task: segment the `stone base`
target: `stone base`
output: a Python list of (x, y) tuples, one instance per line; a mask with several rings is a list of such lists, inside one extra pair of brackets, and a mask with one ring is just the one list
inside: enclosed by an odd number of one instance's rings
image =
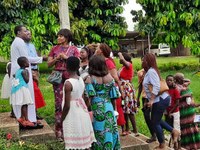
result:
[(120, 136), (120, 138), (121, 146), (122, 150), (150, 150), (149, 144), (144, 141), (141, 140), (135, 136), (133, 135), (135, 134), (131, 134), (124, 136)]
[(17, 139), (19, 138), (19, 125), (15, 118), (11, 118), (10, 116), (10, 112), (6, 112), (4, 113), (0, 113), (0, 130), (1, 130), (7, 133), (11, 133), (12, 137), (12, 138)]
[[(158, 141), (154, 141), (156, 142), (148, 143), (149, 147), (151, 150), (155, 149), (155, 146), (156, 148), (159, 144)], [(148, 137), (142, 134), (139, 134), (141, 135), (136, 138), (138, 138), (146, 143), (146, 140), (149, 139)], [(164, 141), (166, 142), (166, 150), (173, 150), (173, 148), (168, 147), (168, 141)]]
[(53, 130), (51, 128), (46, 122), (45, 120), (41, 120), (41, 122), (44, 126), (43, 128), (39, 129), (20, 129), (19, 124), (16, 120), (15, 118), (11, 118), (10, 116), (10, 112), (5, 112), (7, 113), (0, 113), (0, 132), (1, 130), (7, 133), (11, 133), (13, 139), (17, 139), (28, 140), (35, 142), (39, 142), (43, 143), (48, 140), (55, 140), (55, 134)]
[(50, 140), (55, 140), (56, 138), (55, 139), (55, 134), (54, 132), (46, 122), (45, 120), (41, 120), (41, 122), (44, 126), (43, 128), (39, 129), (21, 129), (20, 132), (20, 139), (25, 140), (27, 140), (39, 143), (45, 143), (45, 141)]

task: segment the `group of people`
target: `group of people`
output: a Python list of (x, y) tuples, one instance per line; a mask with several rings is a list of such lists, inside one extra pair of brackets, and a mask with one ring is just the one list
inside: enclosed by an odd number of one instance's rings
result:
[[(122, 128), (122, 137), (132, 133), (136, 136), (139, 136), (136, 124), (135, 115), (140, 104), (140, 96), (142, 93), (143, 111), (145, 120), (152, 136), (147, 142), (150, 143), (158, 139), (159, 145), (154, 149), (165, 149), (165, 140), (163, 128), (171, 133), (175, 149), (179, 149), (182, 146), (187, 149), (197, 149), (200, 145), (200, 137), (198, 127), (194, 122), (195, 108), (197, 105), (193, 102), (191, 90), (188, 87), (190, 81), (185, 79), (183, 75), (179, 73), (174, 76), (171, 75), (167, 76), (166, 81), (170, 90), (160, 94), (160, 82), (161, 78), (156, 61), (156, 57), (152, 54), (146, 54), (142, 59), (142, 70), (138, 72), (138, 94), (136, 98), (136, 91), (132, 83), (132, 79), (134, 75), (134, 70), (130, 55), (126, 53), (118, 53), (119, 59), (121, 66), (118, 71), (114, 61), (110, 55), (112, 51), (106, 43), (90, 44), (84, 47), (79, 51), (76, 46), (71, 45), (72, 37), (72, 33), (67, 29), (61, 29), (57, 34), (57, 38), (58, 44), (52, 48), (48, 56), (48, 60), (44, 57), (38, 57), (34, 45), (30, 43), (31, 37), (31, 33), (24, 26), (15, 26), (15, 31), (16, 37), (11, 46), (11, 61), (7, 67), (8, 75), (10, 84), (9, 95), (13, 112), (18, 121), (23, 126), (28, 127), (32, 127), (42, 124), (37, 120), (40, 118), (36, 113), (37, 108), (44, 107), (45, 102), (39, 87), (38, 63), (47, 60), (48, 67), (53, 67), (53, 72), (58, 71), (62, 75), (59, 83), (53, 84), (53, 88), (55, 99), (55, 133), (58, 140), (65, 142), (65, 149), (87, 149), (91, 147), (94, 149), (120, 149), (120, 139), (118, 129), (118, 124)], [(161, 120), (164, 113), (166, 116), (166, 121)], [(129, 119), (133, 129), (131, 132), (129, 125)], [(148, 85), (151, 85), (151, 90)]]
[[(163, 131), (164, 128), (171, 133), (173, 141), (173, 149), (181, 149), (181, 147), (188, 149), (200, 149), (200, 133), (198, 128), (198, 124), (194, 122), (195, 116), (195, 107), (200, 106), (200, 105), (195, 103), (192, 94), (190, 87), (189, 89), (190, 80), (185, 78), (184, 79), (184, 74), (180, 73), (176, 73), (175, 75), (168, 75), (166, 78), (166, 82), (169, 89), (167, 92), (159, 93), (161, 84), (160, 83), (161, 78), (160, 73), (158, 69), (156, 61), (156, 57), (152, 54), (146, 54), (142, 59), (142, 64), (143, 70), (138, 71), (138, 75), (139, 87), (137, 100), (139, 101), (140, 95), (142, 95), (143, 108), (142, 109), (146, 123), (149, 129), (151, 136), (152, 137), (146, 141), (149, 143), (157, 140), (158, 138), (159, 145), (156, 149), (165, 149), (165, 137)], [(165, 117), (165, 122), (162, 118), (164, 113)], [(150, 85), (154, 88), (150, 88), (149, 86)]]
[(11, 46), (11, 61), (8, 63), (6, 68), (7, 74), (3, 81), (1, 98), (10, 98), (10, 103), (12, 107), (11, 117), (16, 117), (21, 126), (21, 127), (34, 128), (42, 128), (43, 126), (39, 120), (42, 118), (36, 114), (38, 108), (44, 107), (46, 104), (44, 100), (43, 96), (39, 88), (39, 75), (38, 68), (37, 64), (40, 63), (44, 60), (46, 60), (46, 57), (38, 57), (35, 47), (31, 42), (31, 32), (24, 27), (26, 26), (20, 25), (15, 27), (14, 32), (16, 36)]

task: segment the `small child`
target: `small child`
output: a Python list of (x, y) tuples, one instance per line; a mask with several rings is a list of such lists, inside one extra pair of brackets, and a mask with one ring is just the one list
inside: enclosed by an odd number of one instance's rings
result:
[(11, 66), (11, 62), (8, 62), (6, 66), (6, 75), (5, 75), (2, 83), (1, 94), (1, 99), (6, 99), (10, 98), (10, 96), (11, 92), (10, 94), (11, 88), (10, 76)]
[(87, 107), (82, 97), (82, 96), (84, 92), (85, 85), (82, 78), (77, 75), (78, 70), (80, 65), (80, 60), (76, 57), (69, 57), (66, 62), (67, 70), (69, 74), (69, 79), (66, 80), (63, 87), (63, 101), (62, 106), (63, 108), (61, 120), (63, 125), (63, 129), (65, 145), (65, 149), (87, 149), (91, 147), (92, 143), (96, 141), (90, 117)]
[(38, 74), (40, 74), (36, 71), (32, 71), (33, 80), (33, 84), (34, 94), (35, 100), (36, 116), (37, 120), (42, 120), (43, 118), (38, 115), (37, 110), (38, 109), (44, 107), (46, 104), (43, 96), (41, 91), (39, 87), (39, 81), (38, 81), (39, 79)]
[[(19, 57), (17, 60), (17, 62), (20, 67), (21, 68), (17, 70), (12, 81), (11, 94), (11, 103), (14, 107), (14, 105), (21, 106), (21, 117), (16, 119), (23, 127), (28, 127), (26, 126), (33, 127), (34, 125), (34, 123), (30, 122), (28, 119), (28, 105), (34, 104), (32, 99), (31, 94), (28, 88), (29, 77), (29, 73), (27, 69), (25, 68), (29, 67), (29, 63), (27, 58), (25, 57)], [(15, 113), (15, 110), (14, 111)]]
[(126, 135), (131, 133), (129, 130), (129, 124), (128, 120), (130, 119), (133, 129), (135, 136), (137, 136), (139, 135), (136, 127), (135, 114), (137, 111), (137, 103), (135, 95), (135, 91), (132, 84), (133, 73), (133, 68), (130, 55), (126, 53), (118, 53), (119, 58), (120, 60), (120, 64), (124, 65), (123, 66), (120, 71), (119, 73), (119, 77), (121, 82), (121, 88), (122, 102), (123, 108), (126, 124), (125, 123), (126, 128), (125, 130), (123, 125), (122, 128), (122, 135)]
[[(6, 75), (5, 75), (2, 83), (1, 94), (1, 99), (10, 99), (11, 91), (11, 80), (10, 76), (11, 70), (11, 62), (8, 62), (6, 66)], [(11, 110), (10, 116), (11, 118), (15, 118), (15, 116), (11, 105)], [(11, 102), (9, 103), (11, 104)]]
[(174, 80), (174, 79), (173, 75), (168, 75), (166, 78), (166, 82), (169, 88), (169, 91), (168, 92), (171, 97), (171, 101), (170, 105), (167, 109), (166, 119), (169, 120), (173, 119), (173, 124), (171, 124), (174, 128), (180, 131), (180, 118), (179, 105), (180, 93), (176, 87)]
[[(180, 132), (181, 131), (180, 126), (180, 114), (179, 107), (180, 93), (178, 89), (177, 89), (175, 84), (173, 75), (168, 75), (166, 78), (166, 82), (169, 88), (168, 92), (171, 97), (171, 101), (170, 105), (166, 110), (166, 115), (165, 113), (166, 121), (166, 122), (170, 124), (173, 128), (177, 129)], [(178, 143), (175, 143), (174, 145), (174, 149), (179, 149), (181, 148), (181, 144), (179, 139)]]

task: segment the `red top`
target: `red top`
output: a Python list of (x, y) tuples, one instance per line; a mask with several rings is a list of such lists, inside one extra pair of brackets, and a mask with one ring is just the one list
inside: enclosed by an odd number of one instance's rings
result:
[[(171, 95), (171, 103), (169, 107), (167, 108), (167, 112), (168, 112), (175, 106), (176, 102), (176, 100), (180, 99), (180, 93), (177, 88), (171, 88), (173, 89), (169, 89), (169, 92), (168, 90), (170, 97)], [(177, 106), (177, 107), (172, 113), (178, 112), (179, 110), (179, 106)]]
[(120, 79), (129, 80), (131, 81), (134, 74), (133, 70), (133, 66), (130, 62), (129, 64), (129, 68), (128, 68), (124, 66), (122, 68), (120, 72), (120, 76), (119, 74)]
[(112, 70), (112, 69), (116, 68), (115, 62), (114, 62), (112, 58), (107, 58), (105, 59), (106, 65), (108, 68), (108, 70)]
[[(51, 57), (55, 58), (58, 54), (63, 53), (65, 53), (68, 57), (73, 56), (78, 57), (80, 56), (79, 49), (78, 51), (77, 47), (74, 46), (64, 47), (60, 45), (57, 45), (53, 47), (49, 54), (49, 57)], [(57, 70), (61, 71), (65, 71), (66, 69), (66, 65), (64, 61), (65, 60), (60, 60), (56, 62), (55, 67), (54, 69)]]

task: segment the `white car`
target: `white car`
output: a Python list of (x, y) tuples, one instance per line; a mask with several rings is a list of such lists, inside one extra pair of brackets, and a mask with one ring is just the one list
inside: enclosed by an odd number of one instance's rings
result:
[[(169, 56), (171, 54), (169, 45), (168, 45), (164, 43), (159, 43), (161, 44), (155, 45), (156, 44), (151, 45), (150, 50), (149, 52), (155, 54), (157, 56)], [(146, 52), (148, 52), (148, 49), (146, 49)]]

